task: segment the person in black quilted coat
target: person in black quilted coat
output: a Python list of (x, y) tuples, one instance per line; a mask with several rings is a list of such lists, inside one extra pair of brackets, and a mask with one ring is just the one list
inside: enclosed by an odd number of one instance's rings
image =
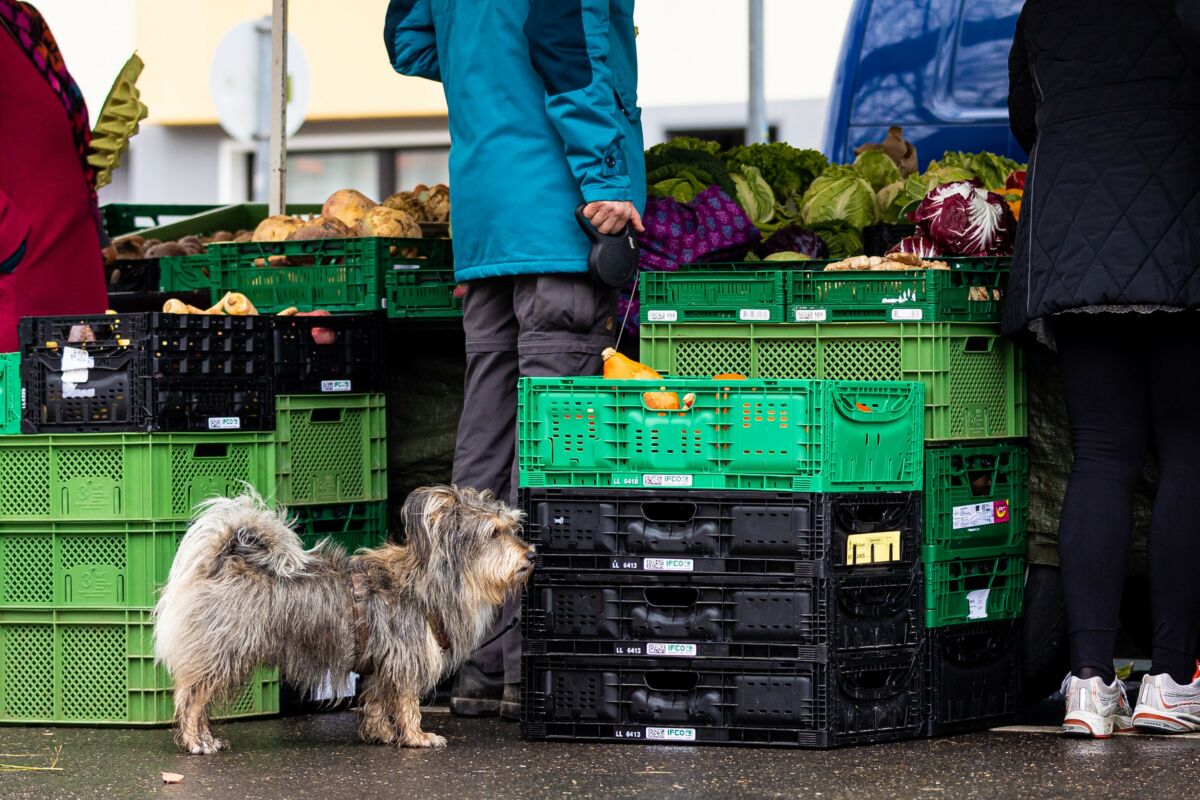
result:
[[(1200, 339), (1200, 199), (1200, 0), (1028, 0), (1020, 16), (1010, 56), (1010, 118), (1013, 132), (1030, 157), (1004, 320), (1006, 334), (1035, 333), (1056, 346), (1060, 357), (1075, 458), (1061, 518), (1059, 548), (1071, 653), (1071, 672), (1064, 681), (1065, 733), (1101, 737), (1131, 725), (1152, 732), (1200, 731), (1200, 681), (1193, 681), (1200, 626)], [(1131, 534), (1133, 490), (1150, 446), (1157, 457), (1160, 478), (1148, 544), (1153, 638), (1152, 666), (1132, 710), (1113, 668), (1118, 613)]]

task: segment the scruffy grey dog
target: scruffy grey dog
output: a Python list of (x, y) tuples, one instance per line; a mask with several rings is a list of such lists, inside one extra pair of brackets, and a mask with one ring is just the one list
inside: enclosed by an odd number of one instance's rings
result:
[(254, 492), (234, 499), (218, 498), (203, 503), (181, 544), (155, 612), (155, 657), (174, 677), (176, 740), (186, 752), (209, 755), (229, 746), (211, 733), (207, 712), (210, 702), (232, 699), (259, 664), (278, 664), (286, 681), (308, 691), (319, 687), (331, 672), (334, 685), (343, 685), (352, 670), (364, 675), (359, 733), (366, 741), (414, 747), (442, 747), (446, 739), (421, 729), (420, 697), (467, 658), (484, 636), (498, 606), (526, 580), (532, 568), (533, 550), (518, 538), (521, 516), (487, 492), (435, 485), (413, 491), (402, 508), (406, 545), (389, 544), (351, 556), (324, 542), (307, 552), (282, 511), (271, 511)]

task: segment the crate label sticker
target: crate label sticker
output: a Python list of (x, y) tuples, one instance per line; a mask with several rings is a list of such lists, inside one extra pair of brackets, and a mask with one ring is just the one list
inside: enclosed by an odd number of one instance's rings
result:
[(394, 263), (392, 267), (393, 271), (408, 270), (420, 270), (420, 263)]
[(208, 419), (208, 430), (239, 430), (241, 427), (241, 422), (239, 417), (213, 417)]
[(647, 642), (645, 648), (646, 655), (653, 656), (682, 657), (695, 657), (697, 654), (697, 646), (693, 644), (652, 642)]
[(953, 507), (952, 513), (952, 529), (956, 530), (1008, 523), (1010, 519), (1009, 508), (1009, 502), (1005, 501), (991, 501), (984, 503)]
[(768, 309), (740, 309), (738, 318), (742, 321), (769, 321), (771, 316), (771, 311)]
[(891, 317), (892, 321), (921, 321), (923, 318), (923, 310), (918, 308), (914, 309), (898, 308), (891, 309)]
[(827, 313), (826, 309), (795, 309), (794, 316), (796, 322), (825, 322), (827, 318)]
[(351, 388), (352, 382), (348, 380), (327, 380), (321, 382), (321, 390), (323, 393), (332, 392), (350, 392)]
[(991, 589), (981, 589), (973, 591), (967, 593), (966, 597), (968, 604), (968, 619), (983, 619), (988, 617), (987, 603)]
[(696, 737), (695, 728), (665, 727), (647, 727), (645, 730), (646, 740), (659, 741), (695, 741)]
[(642, 477), (642, 484), (646, 487), (657, 487), (690, 488), (693, 484), (693, 476), (689, 474), (680, 475), (678, 474), (644, 474)]
[(86, 381), (86, 371), (94, 368), (94, 359), (89, 356), (86, 350), (70, 347), (63, 347), (62, 351), (61, 371), (65, 373), (70, 371), (79, 370), (84, 371)]
[(651, 322), (676, 322), (678, 318), (678, 312), (674, 310), (647, 310), (647, 319)]
[(694, 569), (694, 560), (683, 558), (645, 558), (643, 561), (643, 569), (647, 571), (680, 572), (692, 572)]
[[(64, 373), (62, 381), (62, 394), (64, 399), (83, 398), (90, 398), (95, 397), (95, 388), (78, 389), (78, 383), (67, 379), (67, 373)], [(83, 370), (84, 381), (86, 381), (87, 372)]]
[(886, 531), (886, 532), (851, 534), (846, 539), (846, 566), (854, 566), (896, 562), (901, 561), (901, 531)]

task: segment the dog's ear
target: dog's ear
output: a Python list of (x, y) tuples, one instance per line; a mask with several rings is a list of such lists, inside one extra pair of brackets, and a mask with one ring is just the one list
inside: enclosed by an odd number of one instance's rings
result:
[(442, 517), (451, 511), (458, 501), (455, 490), (451, 487), (440, 485), (417, 488), (409, 494), (401, 510), (401, 517), (405, 532), (406, 542), (420, 561), (428, 561), (436, 544), (433, 540), (433, 532), (439, 528)]

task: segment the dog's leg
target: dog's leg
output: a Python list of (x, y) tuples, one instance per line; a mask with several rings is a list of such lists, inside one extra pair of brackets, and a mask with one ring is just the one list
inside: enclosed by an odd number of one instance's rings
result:
[(407, 747), (430, 748), (446, 748), (447, 742), (443, 736), (430, 732), (426, 732), (421, 729), (421, 717), (418, 693), (401, 690), (395, 696), (393, 706), (393, 714), (400, 738), (400, 744)]
[(210, 755), (229, 747), (228, 741), (214, 737), (209, 727), (208, 705), (214, 694), (213, 686), (201, 683), (182, 683), (177, 681), (175, 692), (175, 718), (177, 726), (176, 741), (181, 748), (191, 754)]
[(395, 728), (389, 716), (387, 708), (380, 695), (378, 681), (373, 678), (367, 678), (361, 694), (359, 735), (365, 742), (391, 745), (396, 743), (397, 737)]

